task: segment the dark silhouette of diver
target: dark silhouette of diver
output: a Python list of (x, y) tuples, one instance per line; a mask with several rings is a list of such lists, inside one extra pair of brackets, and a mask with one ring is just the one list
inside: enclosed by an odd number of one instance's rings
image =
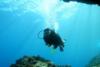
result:
[(46, 45), (50, 47), (52, 44), (55, 50), (58, 46), (60, 48), (60, 52), (61, 51), (65, 50), (63, 49), (64, 47), (64, 43), (60, 36), (53, 30), (49, 28), (45, 28), (47, 29), (44, 29), (43, 38), (46, 44)]

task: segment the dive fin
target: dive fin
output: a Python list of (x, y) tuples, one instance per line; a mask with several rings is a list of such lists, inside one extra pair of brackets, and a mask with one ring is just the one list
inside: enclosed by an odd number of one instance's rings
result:
[(64, 51), (63, 47), (60, 46), (60, 50), (61, 52)]

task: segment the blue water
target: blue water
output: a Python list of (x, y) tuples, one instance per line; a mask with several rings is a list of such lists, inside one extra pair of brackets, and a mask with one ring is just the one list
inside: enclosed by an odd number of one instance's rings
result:
[[(18, 59), (24, 56), (24, 55), (31, 56), (35, 55), (39, 55), (43, 57), (52, 61), (53, 63), (58, 64), (69, 64), (73, 66), (71, 67), (85, 67), (94, 56), (100, 53), (100, 6), (94, 5), (89, 5), (81, 3), (72, 3), (68, 4), (68, 3), (61, 2), (58, 0), (19, 0), (21, 1), (13, 0), (0, 0), (0, 67), (10, 67), (10, 64), (15, 63), (17, 59)], [(67, 42), (65, 42), (64, 52), (60, 52), (58, 48), (55, 52), (56, 53), (52, 53), (53, 49), (46, 46), (43, 40), (38, 38), (37, 36), (40, 31), (46, 28), (47, 27), (54, 28), (56, 31), (62, 38), (67, 40)], [(39, 35), (42, 37), (42, 33), (43, 33), (42, 31)]]

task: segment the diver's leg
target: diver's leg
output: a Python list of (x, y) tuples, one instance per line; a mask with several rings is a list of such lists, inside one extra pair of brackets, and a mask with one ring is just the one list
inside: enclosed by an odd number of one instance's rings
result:
[(63, 47), (61, 46), (59, 46), (60, 50), (60, 51), (64, 51)]
[(49, 47), (52, 45), (47, 43), (45, 44)]
[(52, 44), (48, 44), (48, 47), (52, 46), (50, 45)]
[(49, 47), (52, 46), (50, 44), (46, 42), (45, 44)]
[(58, 48), (57, 47), (57, 45), (54, 45), (54, 49)]
[(63, 47), (64, 47), (64, 44), (60, 45)]

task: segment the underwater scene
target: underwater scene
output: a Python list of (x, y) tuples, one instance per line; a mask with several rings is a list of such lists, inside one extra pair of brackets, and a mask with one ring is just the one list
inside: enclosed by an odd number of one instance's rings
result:
[(66, 2), (62, 0), (0, 0), (0, 67), (100, 67), (100, 4), (89, 4), (81, 2), (73, 1)]

